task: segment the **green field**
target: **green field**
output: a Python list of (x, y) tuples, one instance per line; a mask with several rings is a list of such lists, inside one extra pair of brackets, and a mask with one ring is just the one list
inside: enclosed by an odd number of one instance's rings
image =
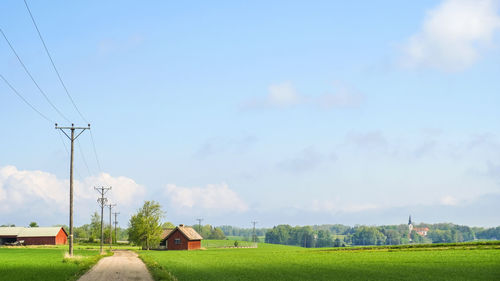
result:
[(405, 247), (386, 247), (309, 249), (287, 246), (262, 244), (256, 249), (211, 249), (195, 251), (140, 251), (140, 255), (150, 268), (156, 280), (172, 280), (172, 275), (180, 281), (195, 280), (500, 280), (500, 244), (494, 243), (484, 245), (470, 244), (420, 246), (415, 248)]
[(215, 248), (230, 247), (234, 247), (234, 245), (235, 241), (238, 241), (238, 247), (249, 247), (254, 245), (254, 243), (252, 242), (238, 240), (202, 240), (202, 247), (205, 248)]
[(74, 254), (82, 257), (79, 259), (64, 259), (64, 255), (68, 251), (66, 246), (62, 247), (42, 247), (36, 248), (28, 247), (0, 248), (0, 280), (12, 281), (41, 280), (54, 281), (75, 280), (75, 278), (83, 273), (99, 260), (98, 250), (92, 250), (76, 248)]

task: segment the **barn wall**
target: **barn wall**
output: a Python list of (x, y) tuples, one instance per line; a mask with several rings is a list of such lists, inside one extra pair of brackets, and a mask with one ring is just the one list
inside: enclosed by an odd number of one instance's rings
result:
[(193, 250), (200, 249), (201, 247), (201, 240), (196, 240), (194, 241), (188, 241), (188, 250)]
[(56, 241), (56, 238), (54, 237), (18, 237), (17, 240), (19, 241), (24, 240), (24, 244), (27, 245), (55, 245)]
[[(167, 249), (170, 250), (187, 250), (188, 248), (188, 241), (184, 235), (178, 230), (176, 229), (168, 238), (167, 243), (168, 241), (168, 245)], [(174, 240), (178, 238), (181, 239), (181, 243), (180, 245), (176, 245)]]
[(63, 229), (61, 227), (61, 230), (60, 230), (55, 238), (55, 244), (58, 245), (63, 245), (67, 243), (67, 236)]

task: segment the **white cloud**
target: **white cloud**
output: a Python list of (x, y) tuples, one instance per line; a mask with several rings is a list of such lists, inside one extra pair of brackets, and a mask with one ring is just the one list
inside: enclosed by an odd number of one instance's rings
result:
[(165, 194), (169, 199), (171, 205), (172, 205), (177, 209), (187, 208), (192, 209), (203, 209), (209, 211), (225, 211), (229, 212), (231, 211), (242, 212), (248, 210), (247, 204), (239, 197), (237, 193), (230, 189), (227, 184), (209, 184), (203, 188), (197, 187), (191, 188), (178, 186), (174, 184), (167, 184)]
[(133, 179), (126, 177), (121, 176), (113, 177), (106, 173), (102, 173), (97, 176), (90, 177), (85, 179), (83, 184), (81, 190), (80, 194), (84, 197), (89, 197), (94, 198), (96, 193), (92, 188), (98, 183), (103, 184), (107, 186), (111, 186), (112, 190), (110, 191), (109, 196), (111, 201), (116, 202), (122, 205), (128, 205), (132, 203), (144, 194), (145, 190), (143, 186), (136, 183)]
[(333, 92), (328, 92), (322, 95), (305, 95), (298, 92), (291, 82), (284, 82), (270, 85), (268, 89), (268, 95), (264, 98), (256, 99), (249, 101), (244, 104), (244, 107), (252, 109), (259, 108), (284, 108), (302, 105), (307, 105), (322, 109), (345, 108), (355, 107), (362, 103), (365, 97), (355, 89), (339, 81), (336, 81), (333, 85)]
[(360, 133), (349, 133), (346, 137), (346, 143), (355, 145), (360, 148), (369, 149), (382, 148), (384, 149), (390, 146), (388, 141), (384, 135), (379, 131), (370, 131), (372, 132)]
[(325, 158), (312, 147), (304, 148), (297, 156), (279, 162), (277, 165), (278, 168), (294, 173), (301, 173), (307, 171), (312, 170), (318, 166)]
[(31, 206), (30, 202), (40, 204), (40, 199), (43, 204), (48, 206), (53, 205), (57, 206), (64, 201), (65, 197), (64, 198), (65, 191), (64, 187), (67, 186), (67, 181), (57, 179), (56, 175), (40, 171), (21, 171), (13, 166), (7, 166), (0, 168), (0, 187), (2, 195), (0, 197), (1, 208), (4, 212), (15, 209), (19, 209), (27, 206)]
[[(13, 220), (26, 220), (29, 216), (31, 219), (40, 218), (42, 213), (48, 216), (56, 217), (60, 219), (66, 211), (69, 203), (69, 180), (65, 179), (60, 179), (51, 173), (34, 170), (20, 170), (13, 166), (0, 167), (0, 211)], [(100, 175), (83, 179), (84, 181), (74, 180), (75, 194), (74, 198), (76, 216), (83, 217), (89, 215), (91, 211), (97, 208), (96, 198), (98, 196), (93, 187), (100, 184), (104, 184), (113, 186), (113, 190), (107, 194), (110, 199), (124, 209), (133, 205), (136, 200), (141, 197), (144, 192), (144, 187), (138, 184), (133, 180), (129, 178), (120, 176), (115, 178), (105, 172)]]
[(406, 66), (415, 67), (431, 67), (448, 71), (456, 71), (461, 70), (471, 65), (480, 58), (480, 53), (491, 42), (496, 31), (500, 29), (500, 17), (497, 13), (498, 1), (492, 0), (445, 0), (436, 8), (428, 12), (420, 31), (411, 37), (405, 45), (404, 48), (405, 57), (403, 62)]
[(270, 105), (274, 106), (278, 106), (282, 107), (294, 105), (300, 102), (301, 98), (292, 85), (291, 82), (287, 82), (283, 83), (270, 85), (268, 89), (269, 93), (267, 101)]
[(459, 204), (459, 200), (457, 198), (450, 195), (448, 195), (441, 198), (441, 203), (442, 205), (451, 206), (455, 206)]
[(338, 212), (345, 213), (354, 213), (372, 210), (380, 209), (380, 206), (370, 203), (364, 203), (366, 204), (358, 203), (349, 203), (342, 200), (313, 200), (310, 205), (310, 209), (315, 212), (322, 212), (331, 214), (340, 213)]

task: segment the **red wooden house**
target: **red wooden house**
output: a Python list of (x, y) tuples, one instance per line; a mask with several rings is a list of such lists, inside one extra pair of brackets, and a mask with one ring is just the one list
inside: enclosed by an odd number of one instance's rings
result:
[(160, 244), (160, 247), (164, 247), (169, 250), (193, 250), (201, 248), (201, 244), (202, 236), (195, 231), (192, 227), (185, 226), (181, 223), (179, 226), (173, 229), (168, 229), (164, 230)]

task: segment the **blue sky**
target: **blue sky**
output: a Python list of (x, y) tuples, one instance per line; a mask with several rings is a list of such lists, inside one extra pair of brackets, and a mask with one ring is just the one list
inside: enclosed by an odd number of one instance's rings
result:
[[(164, 208), (167, 220), (177, 223), (195, 223), (195, 218), (204, 216), (206, 223), (248, 226), (253, 219), (262, 225), (331, 223), (358, 224), (383, 224), (404, 223), (410, 213), (417, 222), (452, 222), (473, 225), (500, 225), (500, 149), (499, 128), (500, 20), (499, 1), (445, 0), (404, 2), (398, 1), (311, 1), (237, 1), (170, 3), (163, 1), (50, 1), (29, 1), (32, 12), (68, 88), (85, 118), (91, 123), (102, 171), (97, 166), (89, 133), (82, 134), (76, 147), (76, 225), (87, 223), (92, 211), (97, 209), (93, 185), (112, 184), (111, 199), (119, 205), (122, 226), (144, 200), (158, 200)], [(0, 121), (3, 127), (0, 142), (0, 223), (26, 224), (33, 220), (48, 225), (67, 222), (68, 155), (53, 124), (39, 117), (0, 80)], [(76, 125), (85, 123), (74, 109), (58, 81), (22, 1), (7, 0), (0, 3), (0, 26), (49, 98)], [(68, 123), (51, 108), (21, 68), (5, 41), (0, 41), (0, 73), (41, 112), (60, 124)]]

